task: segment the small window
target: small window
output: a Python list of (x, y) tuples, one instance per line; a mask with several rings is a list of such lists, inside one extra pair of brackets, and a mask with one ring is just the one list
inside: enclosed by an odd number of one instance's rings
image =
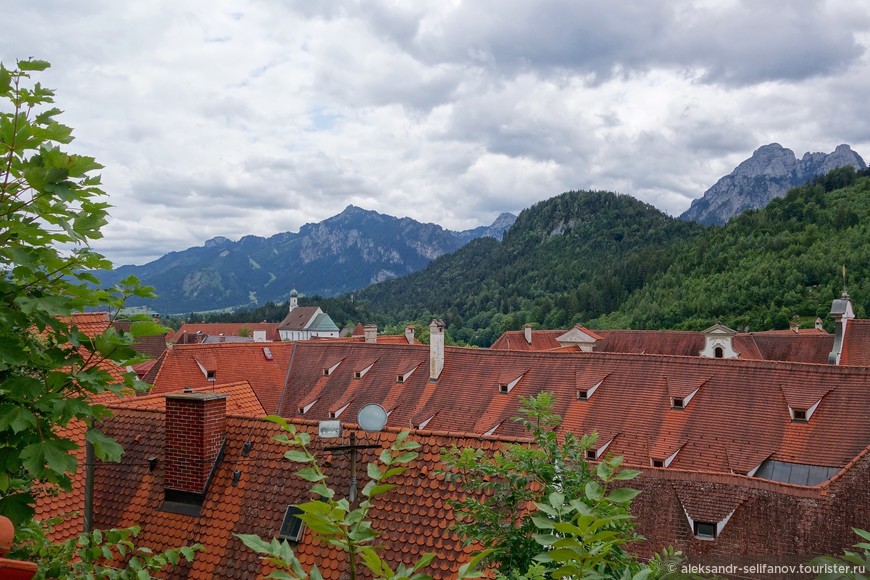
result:
[(586, 390), (578, 390), (577, 393), (577, 400), (585, 401), (588, 400), (588, 391)]
[(684, 409), (684, 399), (681, 397), (675, 397), (673, 398), (672, 399), (672, 408), (675, 409)]
[(717, 358), (723, 358), (724, 354), (723, 348), (716, 346), (714, 350), (714, 357)]
[(322, 376), (329, 376), (330, 374), (330, 369), (328, 368), (323, 368), (322, 371)]
[(503, 394), (505, 394), (509, 392), (510, 391), (509, 386), (510, 385), (504, 384), (499, 384), (499, 392)]
[(354, 373), (354, 377), (355, 379), (359, 379), (363, 377), (362, 371), (355, 371)]
[(290, 542), (297, 543), (301, 541), (304, 531), (304, 522), (297, 516), (303, 512), (297, 507), (292, 505), (287, 507), (278, 537), (279, 539), (286, 540)]
[(586, 452), (586, 459), (589, 460), (597, 460), (597, 451), (593, 449), (587, 449)]
[(212, 382), (216, 381), (216, 371), (214, 370), (208, 370), (206, 374), (206, 376), (207, 380)]
[(807, 411), (803, 409), (793, 409), (793, 421), (800, 422), (808, 422), (807, 415)]
[(655, 459), (651, 461), (652, 467), (664, 468), (664, 461), (662, 460), (655, 460)]
[(715, 539), (716, 537), (717, 526), (713, 523), (703, 522), (694, 522), (694, 535), (699, 538), (708, 539)]
[(404, 383), (405, 377), (402, 375), (397, 375), (396, 382), (397, 383), (399, 384)]

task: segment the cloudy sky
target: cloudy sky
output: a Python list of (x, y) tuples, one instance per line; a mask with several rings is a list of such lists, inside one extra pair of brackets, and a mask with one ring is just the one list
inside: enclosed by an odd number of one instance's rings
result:
[(95, 247), (118, 264), (147, 262), (171, 251), (199, 245), (213, 236), (271, 235), (336, 215), (349, 204), (459, 230), (491, 223), (503, 211), (514, 212), (570, 189), (603, 189), (630, 194), (676, 216), (761, 145), (777, 141), (800, 156), (807, 151), (829, 152), (844, 142), (870, 161), (870, 3), (847, 0), (694, 0), (594, 2), (585, 0), (297, 1), (227, 1), (5, 0), (0, 58), (9, 67), (19, 58), (36, 57), (53, 63), (39, 80), (56, 90), (61, 120), (75, 128), (74, 150), (94, 156), (104, 165), (103, 182), (113, 208), (105, 239)]

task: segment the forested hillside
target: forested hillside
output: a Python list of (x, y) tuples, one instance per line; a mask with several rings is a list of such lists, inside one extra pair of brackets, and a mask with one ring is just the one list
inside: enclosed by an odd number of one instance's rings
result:
[[(758, 330), (785, 328), (796, 317), (807, 327), (819, 316), (826, 321), (830, 303), (843, 290), (842, 266), (846, 268), (848, 289), (858, 316), (865, 316), (870, 297), (870, 171), (841, 168), (792, 191), (761, 210), (747, 212), (723, 226), (704, 227), (672, 218), (629, 196), (603, 192), (569, 192), (537, 204), (523, 212), (501, 242), (491, 239), (477, 239), (454, 253), (440, 257), (416, 274), (372, 286), (355, 294), (327, 300), (312, 297), (306, 302), (321, 305), (340, 326), (364, 321), (398, 333), (407, 322), (417, 323), (422, 338), (432, 317), (446, 320), (449, 340), (486, 347), (504, 331), (518, 329), (528, 322), (539, 328), (566, 328), (578, 322), (591, 328), (704, 329), (719, 320), (732, 328)], [(273, 305), (271, 314), (259, 309), (252, 319), (281, 319), (285, 307)]]
[(733, 328), (748, 327), (753, 330), (785, 328), (793, 317), (799, 317), (807, 326), (818, 316), (825, 320), (832, 301), (843, 288), (842, 265), (847, 269), (846, 283), (858, 317), (865, 316), (870, 293), (870, 172), (845, 167), (790, 191), (785, 198), (773, 200), (765, 209), (747, 212), (731, 220), (726, 226), (710, 228), (699, 242), (680, 255), (666, 273), (632, 295), (613, 313), (591, 323), (600, 327), (700, 329), (718, 320)]
[(526, 322), (533, 322), (542, 327), (561, 328), (591, 319), (614, 310), (632, 293), (666, 270), (684, 246), (703, 234), (703, 228), (693, 223), (681, 222), (629, 196), (603, 192), (572, 191), (539, 203), (522, 212), (501, 243), (491, 239), (475, 240), (453, 254), (436, 259), (423, 270), (406, 277), (369, 287), (355, 294), (358, 302), (394, 322), (413, 320), (422, 322), (431, 317), (442, 317), (453, 340), (487, 347), (505, 329), (518, 328)]

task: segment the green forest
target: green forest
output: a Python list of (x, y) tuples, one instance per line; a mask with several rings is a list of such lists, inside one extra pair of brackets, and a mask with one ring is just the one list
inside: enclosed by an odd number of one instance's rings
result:
[[(766, 208), (743, 213), (724, 226), (704, 226), (678, 220), (630, 196), (601, 191), (571, 191), (536, 204), (523, 211), (501, 242), (488, 238), (477, 239), (454, 253), (437, 258), (421, 271), (336, 298), (306, 297), (299, 304), (317, 304), (341, 326), (373, 322), (386, 332), (400, 332), (408, 322), (417, 325), (423, 336), (432, 317), (444, 319), (451, 343), (488, 347), (503, 331), (520, 329), (527, 322), (535, 327), (557, 329), (579, 324), (593, 328), (671, 329), (700, 330), (718, 321), (738, 330), (786, 329), (792, 320), (811, 327), (817, 316), (825, 320), (832, 300), (847, 286), (858, 316), (863, 316), (870, 296), (870, 170), (858, 171), (846, 166), (773, 200)], [(287, 313), (284, 305), (270, 303), (260, 308), (214, 317), (210, 320), (278, 321)]]

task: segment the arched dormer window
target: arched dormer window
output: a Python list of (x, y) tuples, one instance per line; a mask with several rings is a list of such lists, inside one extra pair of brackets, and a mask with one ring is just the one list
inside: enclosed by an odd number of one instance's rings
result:
[(723, 358), (724, 352), (722, 347), (721, 346), (717, 346), (714, 350), (714, 357), (717, 358)]

